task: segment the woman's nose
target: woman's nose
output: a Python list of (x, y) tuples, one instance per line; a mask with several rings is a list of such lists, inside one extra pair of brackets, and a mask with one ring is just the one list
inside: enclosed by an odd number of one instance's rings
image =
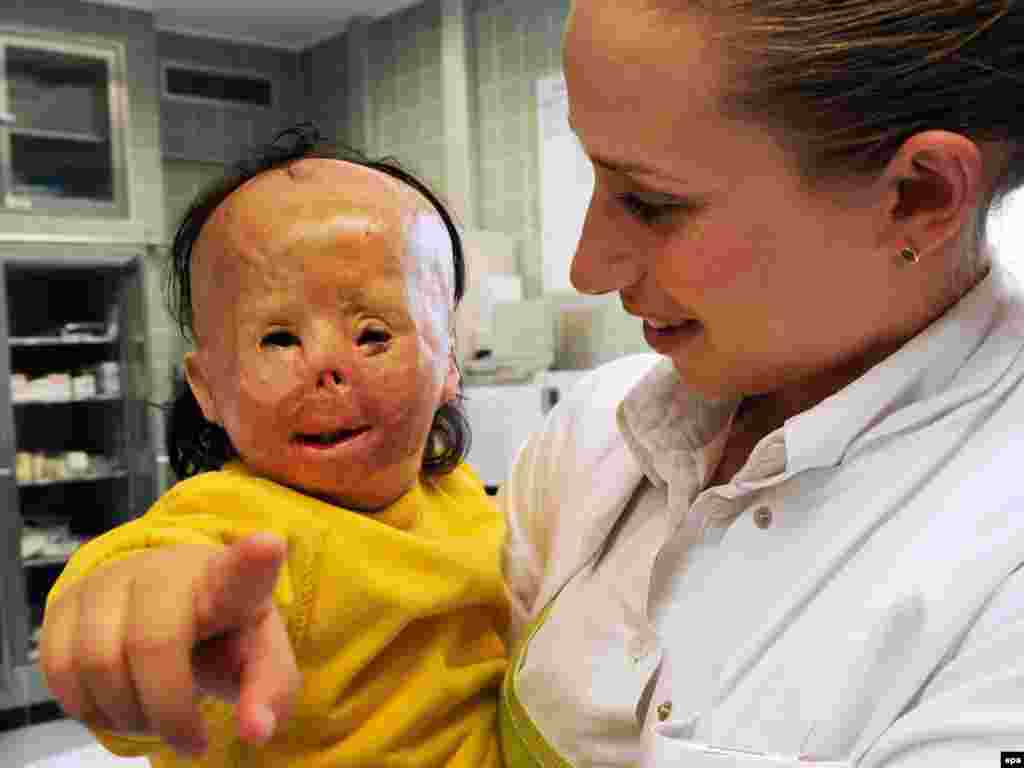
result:
[(583, 228), (571, 266), (570, 281), (577, 290), (586, 294), (602, 294), (626, 289), (640, 280), (644, 270), (634, 244), (630, 243), (625, 231), (628, 224), (617, 220), (602, 202), (595, 196), (589, 205)]

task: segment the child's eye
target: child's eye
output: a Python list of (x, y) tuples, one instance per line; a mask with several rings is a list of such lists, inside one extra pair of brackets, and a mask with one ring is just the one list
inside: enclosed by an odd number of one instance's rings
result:
[(300, 343), (298, 337), (290, 332), (282, 330), (278, 330), (269, 333), (264, 336), (261, 341), (261, 346), (270, 346), (283, 348), (297, 345)]
[(376, 328), (366, 328), (361, 331), (357, 339), (358, 346), (379, 346), (388, 343), (392, 338), (390, 333), (382, 329)]

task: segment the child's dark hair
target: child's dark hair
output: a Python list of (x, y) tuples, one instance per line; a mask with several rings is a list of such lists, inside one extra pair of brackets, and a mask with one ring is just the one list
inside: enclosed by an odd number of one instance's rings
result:
[[(320, 158), (342, 160), (382, 172), (410, 186), (428, 200), (442, 220), (451, 239), (454, 279), (454, 307), (458, 306), (465, 291), (466, 269), (461, 240), (454, 222), (446, 207), (427, 185), (390, 158), (371, 160), (352, 148), (324, 141), (315, 127), (307, 122), (280, 132), (269, 145), (260, 148), (230, 169), (226, 175), (200, 193), (186, 211), (174, 237), (166, 282), (166, 295), (169, 310), (185, 339), (194, 340), (191, 280), (192, 254), (201, 230), (218, 206), (233, 192), (249, 180), (268, 170), (283, 167), (303, 158)], [(165, 409), (167, 413), (165, 438), (171, 467), (179, 480), (220, 467), (238, 455), (226, 431), (203, 417), (199, 404), (184, 378), (179, 377), (173, 399)], [(436, 411), (427, 444), (422, 470), (427, 476), (451, 472), (464, 458), (469, 451), (470, 429), (458, 399), (441, 405)]]

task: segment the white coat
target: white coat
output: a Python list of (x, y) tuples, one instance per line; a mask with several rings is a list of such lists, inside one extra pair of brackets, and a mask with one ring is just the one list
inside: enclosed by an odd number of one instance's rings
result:
[[(647, 766), (683, 765), (678, 744), (687, 737), (728, 747), (794, 755), (803, 752), (867, 767), (998, 766), (1001, 750), (1024, 749), (1024, 570), (1024, 376), (1024, 300), (995, 273), (944, 318), (859, 381), (856, 395), (817, 405), (816, 430), (827, 424), (814, 466), (796, 467), (764, 495), (784, 523), (765, 530), (748, 513), (732, 522), (714, 557), (701, 560), (684, 576), (693, 587), (683, 591), (660, 626), (660, 661), (642, 731), (642, 763)], [(510, 524), (505, 573), (521, 623), (535, 617), (602, 547), (644, 475), (617, 424), (616, 412), (627, 393), (652, 369), (658, 358), (642, 356), (615, 361), (587, 378), (550, 414), (543, 430), (523, 447), (500, 497)], [(900, 365), (917, 366), (921, 375), (903, 376)], [(566, 658), (587, 648), (566, 648)]]

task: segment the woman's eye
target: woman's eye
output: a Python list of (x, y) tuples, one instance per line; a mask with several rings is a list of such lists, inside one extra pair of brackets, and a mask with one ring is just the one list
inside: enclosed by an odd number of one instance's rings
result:
[(378, 346), (383, 345), (391, 340), (391, 334), (385, 330), (373, 328), (368, 328), (361, 331), (357, 340), (357, 344), (361, 346)]
[(265, 346), (282, 347), (280, 348), (295, 346), (300, 343), (298, 337), (287, 331), (279, 330), (268, 333), (261, 340), (261, 346)]
[(672, 212), (684, 207), (680, 203), (662, 202), (652, 202), (644, 199), (632, 193), (625, 193), (617, 196), (619, 202), (626, 211), (639, 220), (648, 223), (655, 222)]

